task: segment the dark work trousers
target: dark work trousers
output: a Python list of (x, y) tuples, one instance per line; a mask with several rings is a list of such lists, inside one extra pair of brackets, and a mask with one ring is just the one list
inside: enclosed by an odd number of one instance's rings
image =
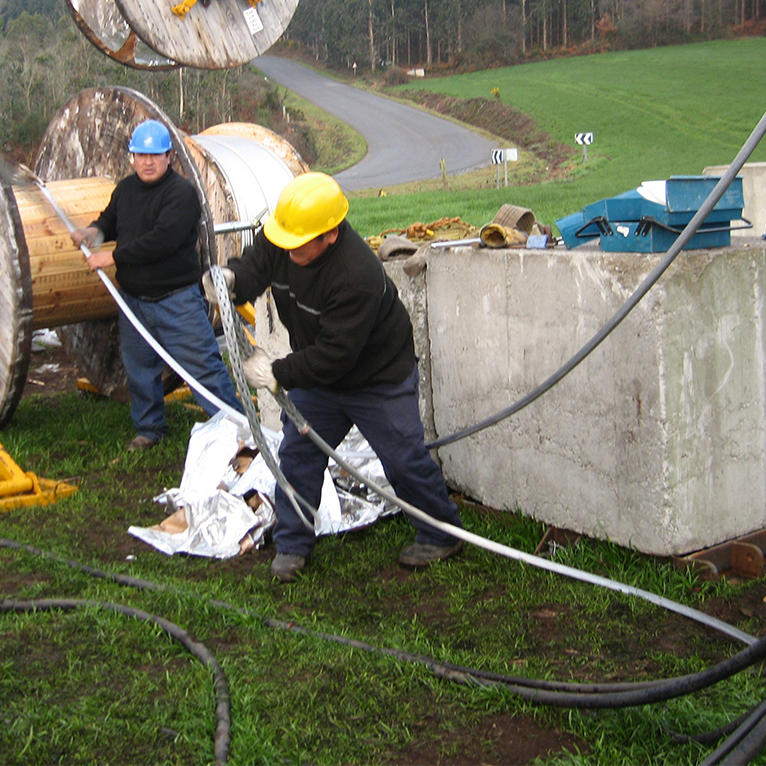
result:
[[(449, 497), (443, 476), (425, 445), (423, 427), (418, 408), (418, 372), (416, 367), (403, 383), (395, 385), (383, 384), (341, 393), (331, 392), (325, 389), (293, 389), (288, 395), (316, 432), (333, 448), (337, 447), (355, 423), (380, 460), (387, 478), (398, 497), (435, 518), (458, 527), (463, 527), (456, 506)], [(315, 507), (319, 506), (324, 472), (329, 458), (307, 437), (299, 434), (294, 424), (283, 417), (283, 439), (279, 451), (281, 467), (287, 479), (297, 492)], [(277, 521), (273, 535), (277, 552), (308, 557), (315, 545), (315, 534), (306, 527), (281, 489), (277, 486), (275, 502)], [(444, 546), (452, 545), (457, 539), (421, 520), (408, 517), (416, 530), (416, 542)]]

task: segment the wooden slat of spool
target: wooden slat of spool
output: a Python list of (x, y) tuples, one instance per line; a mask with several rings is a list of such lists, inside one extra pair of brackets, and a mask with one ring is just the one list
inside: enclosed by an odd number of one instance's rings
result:
[[(14, 193), (22, 223), (28, 251), (31, 278), (34, 328), (53, 328), (71, 323), (73, 317), (84, 320), (116, 317), (117, 312), (114, 301), (96, 273), (90, 272), (81, 251), (73, 245), (68, 230), (37, 186), (31, 184), (25, 187), (14, 187)], [(48, 190), (75, 226), (84, 227), (94, 220), (108, 203), (114, 186), (110, 179), (92, 178), (47, 183)], [(105, 272), (113, 279), (115, 269), (112, 267)], [(113, 249), (115, 244), (109, 243), (103, 249)]]
[(0, 427), (4, 426), (10, 419), (22, 395), (28, 370), (31, 348), (33, 314), (31, 280), (28, 255), (21, 221), (11, 185), (0, 175), (0, 271)]
[(138, 69), (157, 71), (177, 68), (178, 64), (153, 50), (135, 35), (113, 0), (66, 0), (67, 6), (77, 26), (89, 41), (104, 54), (122, 64)]
[[(254, 9), (247, 0), (214, 0), (206, 7), (198, 1), (182, 19), (171, 10), (180, 0), (115, 0), (130, 28), (152, 49), (181, 64), (204, 69), (228, 68), (243, 65), (267, 51), (281, 36), (294, 14), (299, 0), (260, 0)], [(252, 33), (246, 18), (254, 15), (263, 27), (258, 32)]]

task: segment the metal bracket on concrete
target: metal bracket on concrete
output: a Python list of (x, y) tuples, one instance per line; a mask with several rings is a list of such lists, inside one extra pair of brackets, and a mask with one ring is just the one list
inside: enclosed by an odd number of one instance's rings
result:
[(754, 579), (760, 577), (764, 572), (766, 544), (766, 530), (761, 530), (682, 557), (673, 557), (673, 563), (680, 567), (687, 566), (692, 567), (702, 579), (719, 579), (724, 576), (738, 576), (743, 578)]

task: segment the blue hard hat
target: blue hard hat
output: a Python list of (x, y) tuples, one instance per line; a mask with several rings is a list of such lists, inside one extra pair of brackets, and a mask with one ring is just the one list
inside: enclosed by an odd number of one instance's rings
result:
[(161, 154), (169, 151), (172, 147), (170, 134), (166, 126), (155, 120), (146, 120), (138, 125), (134, 130), (131, 137), (128, 148), (131, 153), (148, 154)]

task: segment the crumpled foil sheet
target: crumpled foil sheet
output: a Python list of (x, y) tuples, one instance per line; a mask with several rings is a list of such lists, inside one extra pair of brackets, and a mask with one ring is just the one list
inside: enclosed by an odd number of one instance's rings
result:
[[(260, 454), (249, 460), (233, 460), (246, 447), (255, 452), (255, 446), (247, 426), (220, 413), (192, 428), (183, 475), (179, 487), (166, 490), (153, 499), (164, 506), (169, 514), (182, 512), (187, 528), (180, 532), (163, 529), (161, 524), (150, 527), (130, 526), (127, 532), (166, 554), (182, 553), (223, 559), (238, 555), (253, 547), (260, 548), (276, 520), (273, 508), (276, 482)], [(320, 505), (315, 520), (315, 535), (336, 534), (369, 526), (382, 517), (399, 511), (398, 507), (384, 500), (342, 469), (331, 459), (325, 474)], [(355, 426), (336, 451), (361, 474), (389, 489), (380, 461)], [(264, 428), (264, 435), (272, 452), (276, 456), (283, 434)]]

